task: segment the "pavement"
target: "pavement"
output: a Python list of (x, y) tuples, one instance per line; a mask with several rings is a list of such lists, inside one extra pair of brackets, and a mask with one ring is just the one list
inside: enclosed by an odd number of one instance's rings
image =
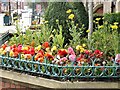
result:
[(11, 25), (13, 26), (0, 26), (0, 34), (8, 32), (11, 33), (16, 33), (17, 32), (16, 29), (15, 25)]
[[(16, 29), (16, 25), (6, 26), (3, 25), (3, 20), (4, 14), (0, 14), (0, 34), (2, 34), (9, 31), (9, 33), (16, 33), (18, 31)], [(25, 27), (30, 26), (31, 22), (31, 18), (27, 16), (30, 16), (29, 13), (23, 13), (22, 16), (22, 20), (21, 18), (19, 24), (22, 31), (25, 32), (25, 28), (23, 27), (27, 26)]]

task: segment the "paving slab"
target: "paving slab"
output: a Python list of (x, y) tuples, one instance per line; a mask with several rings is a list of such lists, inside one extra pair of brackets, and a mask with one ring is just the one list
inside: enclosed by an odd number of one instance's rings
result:
[(48, 79), (40, 77), (33, 76), (22, 73), (22, 74), (16, 72), (4, 70), (0, 69), (0, 78), (7, 79), (10, 81), (11, 80), (15, 82), (20, 83), (24, 85), (28, 85), (32, 87), (34, 86), (35, 88), (37, 87), (41, 87), (53, 89), (74, 89), (72, 90), (77, 89), (95, 89), (93, 88), (100, 89), (120, 89), (120, 84), (119, 80), (118, 82), (108, 82), (96, 81), (98, 82), (94, 81), (95, 82), (88, 81), (84, 82), (84, 81), (77, 82), (63, 81), (57, 81), (52, 79)]
[(16, 33), (17, 32), (16, 27), (12, 25), (13, 26), (0, 26), (0, 33), (4, 33), (7, 32), (12, 33)]

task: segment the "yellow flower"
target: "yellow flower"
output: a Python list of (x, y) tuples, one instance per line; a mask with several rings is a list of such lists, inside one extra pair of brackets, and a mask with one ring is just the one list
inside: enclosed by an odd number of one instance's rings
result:
[(76, 48), (76, 50), (80, 50), (82, 47), (83, 46), (77, 45)]
[(95, 20), (92, 22), (95, 23)]
[(53, 38), (54, 37), (52, 33), (49, 38)]
[(48, 23), (48, 21), (43, 22), (46, 23)]
[(94, 22), (97, 24), (98, 24), (98, 22)]
[(76, 28), (78, 25), (79, 24), (76, 24)]
[(3, 51), (3, 48), (0, 48), (0, 55)]
[(97, 27), (99, 28), (97, 29), (101, 29), (105, 27), (102, 25)]
[(89, 30), (85, 31), (88, 33), (91, 31)]
[(78, 44), (76, 47), (76, 50), (79, 50), (80, 49)]
[(106, 26), (108, 23), (106, 20), (105, 22)]
[(56, 22), (59, 22), (58, 18), (57, 20), (56, 18)]
[(70, 14), (68, 17), (68, 19), (72, 19), (71, 20), (74, 18), (74, 14)]
[(98, 21), (102, 18), (96, 18), (97, 22)]
[(85, 51), (84, 50), (86, 49), (82, 48), (80, 50), (81, 53)]
[(118, 22), (114, 22), (114, 25), (120, 24)]
[(11, 50), (9, 55), (12, 57), (14, 53), (13, 50), (12, 52)]
[(45, 22), (45, 20), (42, 20), (42, 22)]
[(110, 27), (113, 29), (118, 29), (118, 26), (116, 25), (111, 25)]
[(20, 22), (20, 20), (16, 20), (16, 23)]
[(104, 18), (105, 17), (101, 18), (104, 19)]
[(87, 46), (85, 45), (87, 44), (82, 44), (83, 47)]
[(24, 58), (24, 54), (21, 54), (21, 58)]
[(28, 50), (28, 47), (22, 47), (22, 50)]
[(36, 51), (39, 51), (41, 49), (41, 45), (40, 45), (34, 49), (38, 50)]
[(70, 9), (65, 12), (67, 13), (71, 13), (73, 11)]
[(50, 52), (50, 48), (49, 47), (45, 49), (47, 50), (45, 51)]
[(53, 47), (51, 50), (52, 52), (57, 50), (57, 48), (58, 47), (54, 46)]
[(5, 55), (7, 53), (6, 50), (3, 50), (2, 55)]

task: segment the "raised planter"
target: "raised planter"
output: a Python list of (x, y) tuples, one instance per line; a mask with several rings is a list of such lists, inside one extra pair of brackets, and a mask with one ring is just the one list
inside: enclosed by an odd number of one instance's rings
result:
[[(67, 81), (65, 81), (63, 82), (50, 79), (43, 78), (41, 77), (37, 77), (29, 75), (27, 75), (23, 73), (19, 74), (21, 73), (14, 72), (12, 71), (2, 70), (0, 68), (0, 77), (2, 78), (2, 82), (3, 81), (17, 85), (26, 86), (24, 87), (34, 88), (39, 90), (43, 89), (41, 90), (49, 90), (47, 89), (58, 90), (56, 89), (61, 90), (63, 89), (64, 90), (68, 89), (66, 90), (84, 89), (108, 89), (108, 90), (111, 89), (120, 89), (120, 82), (107, 82), (95, 81), (93, 82), (89, 81), (85, 82), (87, 81), (73, 82), (74, 83)], [(21, 88), (22, 90), (25, 88)]]
[(56, 78), (57, 80), (61, 80), (65, 79), (63, 80), (74, 79), (87, 79), (85, 78), (94, 79), (99, 79), (101, 78), (106, 79), (111, 78), (115, 79), (113, 78), (118, 78), (119, 81), (120, 77), (120, 65), (117, 65), (115, 61), (113, 61), (113, 65), (111, 66), (95, 66), (95, 64), (93, 64), (97, 61), (95, 60), (91, 60), (92, 64), (91, 65), (83, 66), (76, 66), (72, 65), (62, 66), (57, 65), (48, 63), (46, 59), (44, 59), (44, 63), (41, 63), (37, 61), (34, 61), (34, 57), (33, 55), (32, 60), (24, 60), (19, 57), (17, 58), (13, 58), (9, 57), (8, 53), (7, 56), (0, 56), (0, 66), (5, 68), (16, 70), (22, 71), (24, 72), (31, 73), (36, 75), (49, 76), (53, 78)]

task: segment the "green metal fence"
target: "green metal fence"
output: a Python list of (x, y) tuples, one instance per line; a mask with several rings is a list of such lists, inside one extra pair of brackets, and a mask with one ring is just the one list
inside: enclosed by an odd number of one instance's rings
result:
[(8, 52), (7, 56), (0, 56), (0, 66), (5, 68), (9, 68), (15, 70), (26, 71), (24, 72), (32, 73), (40, 75), (45, 75), (57, 78), (116, 78), (120, 79), (120, 65), (116, 64), (116, 62), (114, 61), (111, 62), (114, 63), (110, 66), (95, 66), (95, 64), (96, 60), (91, 60), (92, 64), (91, 65), (83, 66), (76, 66), (73, 64), (65, 66), (61, 66), (53, 64), (48, 63), (46, 59), (44, 59), (44, 63), (40, 63), (40, 62), (34, 60), (34, 56), (33, 55), (32, 60), (25, 60), (21, 59), (20, 55), (18, 58), (13, 58), (9, 57), (9, 53)]

